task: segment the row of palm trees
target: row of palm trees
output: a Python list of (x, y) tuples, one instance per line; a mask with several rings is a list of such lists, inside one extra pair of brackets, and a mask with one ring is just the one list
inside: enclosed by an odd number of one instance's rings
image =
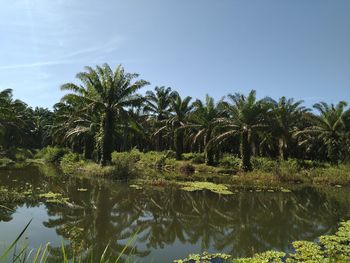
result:
[[(276, 101), (271, 98), (257, 99), (256, 92), (252, 91), (247, 95), (234, 93), (217, 102), (207, 94), (205, 101), (195, 100), (188, 96), (183, 98), (169, 87), (158, 87), (142, 96), (137, 91), (150, 84), (147, 81), (140, 79), (138, 74), (127, 73), (120, 64), (114, 71), (106, 64), (96, 68), (86, 67), (84, 72), (78, 73), (79, 84), (69, 83), (62, 85), (61, 89), (67, 92), (55, 106), (53, 112), (40, 109), (31, 110), (22, 102), (12, 99), (10, 89), (0, 93), (0, 135), (3, 139), (2, 147), (6, 149), (6, 133), (15, 136), (16, 132), (23, 132), (24, 115), (31, 116), (34, 122), (31, 128), (41, 135), (41, 147), (45, 144), (54, 144), (71, 147), (75, 151), (84, 153), (85, 158), (94, 159), (104, 165), (111, 163), (111, 154), (114, 150), (123, 151), (136, 147), (144, 151), (155, 150), (159, 151), (175, 150), (177, 159), (181, 159), (183, 152), (195, 152), (204, 153), (207, 164), (214, 165), (223, 153), (227, 152), (241, 156), (242, 162), (242, 169), (251, 170), (251, 156), (256, 155), (273, 157), (284, 160), (291, 156), (297, 158), (326, 160), (335, 163), (349, 159), (350, 155), (350, 112), (346, 102), (342, 101), (335, 105), (322, 102), (314, 105), (315, 111), (305, 108), (301, 102), (283, 97)], [(23, 135), (12, 138), (18, 142)]]

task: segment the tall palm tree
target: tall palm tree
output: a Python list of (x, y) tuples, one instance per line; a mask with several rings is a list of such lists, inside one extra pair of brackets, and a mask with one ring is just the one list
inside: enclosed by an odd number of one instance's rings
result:
[(299, 143), (300, 145), (304, 145), (309, 143), (315, 138), (323, 143), (326, 148), (327, 156), (331, 162), (336, 163), (341, 159), (342, 152), (345, 150), (346, 145), (345, 141), (349, 138), (350, 131), (347, 126), (347, 122), (350, 115), (350, 110), (346, 110), (347, 103), (341, 100), (337, 105), (331, 104), (330, 105), (324, 102), (318, 103), (313, 106), (321, 115), (312, 115), (312, 125), (308, 127), (303, 130), (295, 132), (295, 136), (299, 138), (300, 142)]
[(271, 118), (269, 118), (269, 132), (272, 138), (276, 140), (278, 149), (279, 157), (282, 161), (288, 159), (288, 155), (290, 151), (289, 146), (292, 141), (292, 135), (295, 130), (300, 126), (301, 119), (303, 114), (308, 111), (305, 107), (301, 105), (304, 101), (296, 101), (296, 102), (292, 99), (288, 99), (283, 96), (277, 102), (271, 98), (267, 98), (263, 100), (269, 104), (272, 110), (270, 113)]
[(29, 112), (28, 108), (26, 104), (20, 100), (14, 100), (12, 96), (12, 89), (6, 89), (0, 92), (0, 142), (2, 146), (6, 149), (8, 149), (12, 146), (18, 146), (19, 142), (24, 138), (26, 132), (30, 132), (30, 129), (22, 129), (30, 124), (30, 116), (28, 116)]
[(137, 106), (141, 104), (143, 100), (136, 92), (141, 88), (149, 84), (144, 80), (139, 80), (133, 81), (140, 76), (135, 73), (126, 73), (120, 64), (114, 71), (105, 63), (102, 67), (98, 66), (94, 69), (87, 66), (85, 72), (78, 73), (76, 77), (82, 82), (82, 86), (71, 83), (64, 84), (61, 88), (63, 90), (70, 90), (74, 92), (64, 96), (63, 100), (71, 99), (81, 100), (85, 106), (84, 110), (89, 113), (97, 112), (100, 117), (100, 144), (101, 157), (100, 161), (101, 165), (105, 165), (111, 162), (111, 154), (113, 150), (114, 129), (117, 121), (121, 121), (128, 117), (128, 107)]
[(212, 137), (212, 133), (216, 123), (215, 124), (216, 120), (220, 117), (221, 113), (214, 101), (214, 99), (208, 95), (206, 95), (205, 104), (201, 100), (197, 100), (193, 103), (194, 109), (193, 113), (189, 116), (189, 121), (184, 127), (185, 129), (189, 129), (191, 134), (191, 142), (195, 145), (199, 143), (205, 149), (206, 161), (207, 165), (213, 165), (214, 161), (214, 154), (213, 149), (209, 148), (205, 148), (209, 141), (210, 141)]
[(173, 115), (166, 121), (166, 125), (158, 131), (161, 131), (165, 126), (170, 126), (172, 131), (174, 132), (174, 138), (176, 154), (176, 159), (179, 160), (183, 157), (182, 156), (184, 145), (184, 130), (179, 128), (185, 125), (186, 122), (193, 107), (190, 103), (192, 98), (188, 96), (183, 99), (181, 97), (177, 92), (174, 92), (171, 101), (171, 108)]
[(226, 117), (218, 118), (216, 130), (220, 132), (212, 139), (208, 146), (209, 147), (222, 142), (229, 138), (236, 136), (240, 136), (240, 150), (242, 161), (242, 168), (244, 171), (248, 171), (252, 169), (251, 162), (252, 148), (251, 139), (255, 132), (264, 128), (266, 128), (266, 122), (265, 117), (268, 109), (267, 105), (256, 99), (256, 91), (252, 90), (247, 96), (238, 93), (234, 94), (229, 94), (228, 97), (231, 103), (223, 101), (222, 104)]
[[(151, 91), (146, 91), (146, 104), (144, 108), (145, 111), (149, 112), (155, 121), (155, 126), (158, 126), (163, 120), (167, 119), (170, 115), (171, 107), (170, 109), (171, 99), (174, 94), (170, 87), (160, 86), (162, 87), (155, 87), (155, 92)], [(156, 149), (159, 151), (163, 149), (163, 141), (162, 139), (163, 135), (161, 131), (157, 135), (157, 140)]]

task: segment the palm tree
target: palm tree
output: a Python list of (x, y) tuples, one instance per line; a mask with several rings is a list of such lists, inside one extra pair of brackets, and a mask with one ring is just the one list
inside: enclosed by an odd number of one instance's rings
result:
[(303, 101), (296, 101), (296, 102), (292, 99), (286, 99), (286, 97), (281, 97), (278, 102), (271, 98), (267, 98), (263, 100), (270, 105), (272, 110), (270, 113), (271, 116), (269, 126), (270, 130), (269, 133), (273, 139), (277, 140), (278, 150), (280, 160), (287, 160), (290, 149), (288, 148), (292, 140), (292, 135), (295, 130), (300, 126), (300, 122), (304, 113), (309, 110), (302, 106)]
[(81, 100), (85, 106), (84, 110), (89, 113), (97, 112), (100, 117), (100, 142), (101, 157), (100, 161), (101, 165), (105, 165), (111, 162), (111, 154), (113, 150), (114, 129), (117, 121), (122, 121), (128, 117), (128, 107), (137, 106), (141, 104), (143, 99), (135, 92), (149, 83), (144, 80), (139, 80), (133, 81), (140, 76), (135, 73), (126, 73), (120, 64), (113, 73), (111, 69), (106, 63), (102, 67), (98, 66), (94, 69), (87, 66), (85, 72), (78, 73), (76, 77), (81, 81), (83, 85), (78, 85), (71, 83), (64, 84), (61, 88), (63, 90), (70, 90), (74, 92), (63, 96), (63, 101), (68, 99)]
[(193, 107), (194, 106), (189, 104), (192, 98), (188, 96), (183, 99), (181, 97), (177, 92), (174, 92), (171, 101), (171, 109), (174, 115), (169, 118), (166, 122), (166, 126), (164, 126), (157, 132), (159, 132), (167, 126), (170, 126), (172, 131), (174, 132), (174, 138), (176, 154), (176, 159), (179, 160), (182, 158), (183, 149), (184, 145), (184, 130), (179, 128), (184, 126)]
[(238, 93), (234, 94), (229, 94), (228, 97), (233, 103), (223, 101), (222, 104), (226, 117), (218, 118), (216, 130), (220, 132), (209, 142), (208, 148), (218, 143), (221, 143), (227, 139), (236, 136), (240, 135), (240, 152), (242, 160), (242, 168), (244, 171), (248, 171), (252, 169), (251, 162), (252, 146), (251, 139), (255, 132), (266, 127), (266, 122), (264, 118), (268, 109), (267, 105), (256, 99), (256, 91), (252, 90), (247, 96)]
[(194, 109), (193, 114), (191, 114), (189, 118), (189, 122), (184, 126), (185, 129), (189, 129), (192, 135), (191, 138), (192, 143), (195, 145), (198, 143), (206, 149), (205, 153), (206, 157), (206, 163), (209, 165), (213, 165), (214, 161), (214, 154), (213, 149), (209, 148), (205, 148), (208, 143), (211, 139), (213, 130), (214, 129), (216, 120), (220, 117), (221, 113), (214, 101), (214, 99), (208, 95), (206, 95), (205, 104), (201, 100), (197, 100), (193, 103)]
[[(155, 92), (151, 91), (146, 91), (146, 104), (144, 108), (145, 111), (150, 113), (155, 120), (155, 126), (159, 125), (161, 122), (169, 117), (171, 109), (170, 108), (171, 99), (174, 93), (172, 91), (170, 87), (165, 88), (164, 85), (160, 87), (155, 87)], [(162, 139), (163, 135), (160, 131), (157, 135), (157, 142), (156, 149), (160, 152), (163, 148), (163, 141)]]
[(26, 132), (30, 132), (30, 129), (23, 129), (30, 125), (30, 121), (29, 110), (26, 104), (19, 100), (14, 100), (12, 96), (12, 89), (6, 89), (0, 92), (0, 142), (6, 150), (13, 146), (18, 146), (21, 141), (26, 134)]
[(318, 103), (312, 107), (319, 111), (320, 115), (312, 115), (312, 125), (303, 129), (305, 130), (296, 131), (294, 135), (300, 139), (299, 145), (306, 145), (316, 138), (319, 142), (320, 140), (326, 148), (327, 156), (332, 163), (337, 163), (341, 158), (342, 153), (345, 149), (346, 152), (346, 141), (349, 137), (350, 132), (347, 126), (347, 122), (350, 116), (350, 110), (346, 110), (347, 103), (341, 100), (337, 105), (331, 104), (330, 105), (324, 102)]

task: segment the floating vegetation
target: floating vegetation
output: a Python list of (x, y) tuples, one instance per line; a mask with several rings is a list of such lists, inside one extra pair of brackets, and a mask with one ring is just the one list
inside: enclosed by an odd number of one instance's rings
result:
[(289, 193), (292, 192), (292, 191), (286, 188), (283, 188), (282, 186), (281, 191), (281, 192), (285, 193)]
[(180, 184), (184, 186), (180, 188), (182, 189), (181, 190), (189, 191), (193, 191), (208, 190), (215, 193), (229, 195), (234, 193), (230, 191), (229, 191), (227, 186), (223, 184), (217, 184), (209, 182), (185, 182)]
[(77, 191), (82, 192), (86, 192), (89, 190), (85, 188), (78, 188)]
[(69, 198), (63, 198), (62, 194), (58, 193), (49, 192), (47, 193), (39, 194), (39, 198), (41, 198), (45, 199), (45, 202), (49, 203), (62, 204), (66, 204), (68, 202)]
[(203, 254), (192, 254), (188, 256), (188, 258), (177, 260), (174, 261), (174, 263), (186, 263), (207, 262), (222, 262), (227, 260), (231, 258), (231, 256), (226, 254), (220, 253), (210, 254), (207, 252), (203, 252)]
[(206, 252), (201, 255), (197, 254), (192, 254), (187, 258), (173, 261), (176, 263), (185, 263), (208, 262), (225, 262), (229, 259), (234, 263), (256, 263), (269, 262), (280, 263), (285, 262), (289, 263), (306, 262), (350, 262), (350, 221), (342, 222), (337, 232), (333, 235), (324, 235), (319, 238), (319, 242), (301, 241), (296, 241), (292, 243), (294, 251), (286, 254), (285, 252), (277, 251), (268, 251), (256, 254), (252, 257), (248, 258), (244, 258), (230, 259), (230, 255), (220, 254), (209, 254)]
[(58, 193), (48, 192), (49, 193), (39, 194), (40, 199), (41, 198), (54, 199), (62, 197), (62, 194)]
[(130, 185), (129, 186), (129, 187), (139, 190), (143, 189), (141, 186), (134, 184)]

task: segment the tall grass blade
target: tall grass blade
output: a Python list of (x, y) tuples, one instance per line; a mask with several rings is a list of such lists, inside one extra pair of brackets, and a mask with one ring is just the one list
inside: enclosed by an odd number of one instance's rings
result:
[(44, 260), (46, 254), (48, 250), (48, 247), (50, 243), (47, 243), (41, 257), (40, 262), (41, 263), (47, 262), (46, 261), (46, 259)]
[(66, 263), (68, 263), (67, 255), (66, 254), (64, 244), (62, 239), (61, 245), (62, 249), (63, 262)]
[(38, 259), (42, 249), (42, 245), (41, 244), (37, 250), (37, 252), (34, 258), (32, 263), (36, 263)]
[(25, 232), (31, 223), (32, 221), (32, 219), (31, 219), (22, 231), (12, 243), (6, 250), (3, 255), (0, 256), (0, 261), (4, 260), (8, 255), (10, 252), (18, 242)]
[(134, 242), (137, 237), (138, 230), (134, 235), (127, 243), (124, 247), (122, 251), (120, 253), (118, 257), (115, 262), (116, 263), (117, 263), (122, 256), (130, 245)]
[(107, 251), (109, 247), (109, 244), (107, 244), (106, 248), (105, 248), (103, 253), (102, 254), (100, 261), (101, 263), (105, 262), (105, 260), (104, 262)]
[[(27, 244), (26, 246), (22, 248), (22, 249), (18, 255), (14, 255), (13, 262), (17, 262), (18, 258), (19, 260), (23, 254), (26, 255), (24, 254), (27, 250), (28, 248)], [(25, 258), (26, 258), (24, 255), (23, 259), (23, 263)]]

